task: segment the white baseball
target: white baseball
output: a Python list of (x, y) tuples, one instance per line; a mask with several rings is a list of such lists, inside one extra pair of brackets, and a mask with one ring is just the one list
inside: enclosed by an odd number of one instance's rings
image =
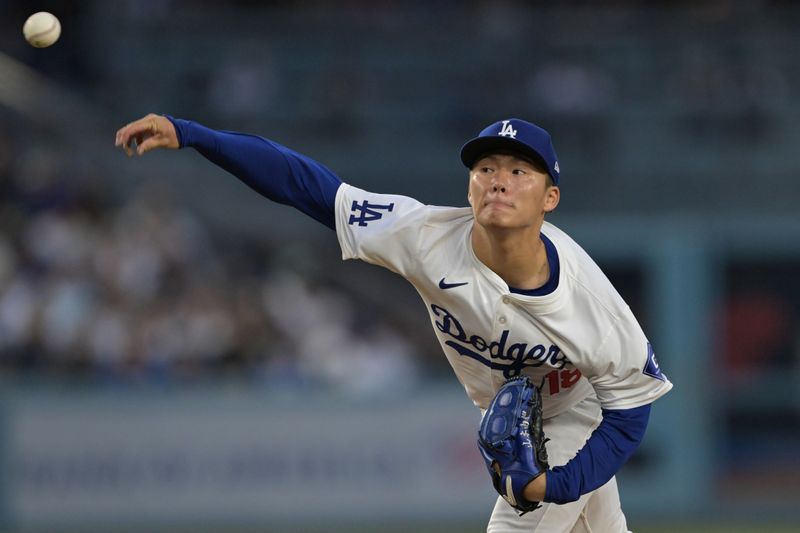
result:
[(38, 12), (31, 15), (24, 24), (23, 31), (26, 40), (33, 46), (39, 48), (49, 47), (57, 41), (61, 32), (61, 25), (57, 17), (48, 12)]

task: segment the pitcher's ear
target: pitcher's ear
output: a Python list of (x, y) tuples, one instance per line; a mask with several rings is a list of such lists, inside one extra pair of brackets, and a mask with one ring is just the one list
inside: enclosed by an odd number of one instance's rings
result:
[(551, 212), (555, 210), (560, 201), (560, 190), (558, 186), (549, 186), (545, 194), (544, 211), (547, 213)]

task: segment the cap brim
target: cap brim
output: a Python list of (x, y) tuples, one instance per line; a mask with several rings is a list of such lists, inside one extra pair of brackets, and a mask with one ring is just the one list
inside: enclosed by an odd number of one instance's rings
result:
[(506, 151), (518, 154), (534, 162), (541, 164), (546, 169), (547, 165), (544, 159), (539, 153), (520, 141), (509, 137), (499, 136), (476, 137), (464, 144), (461, 150), (461, 158), (462, 162), (467, 168), (471, 168), (478, 159), (485, 154), (493, 152)]

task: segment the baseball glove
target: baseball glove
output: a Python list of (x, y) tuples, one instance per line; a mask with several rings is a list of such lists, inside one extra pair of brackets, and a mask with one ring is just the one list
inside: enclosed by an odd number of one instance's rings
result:
[(542, 411), (540, 390), (525, 376), (510, 379), (501, 387), (487, 409), (481, 422), (478, 434), (478, 447), (485, 461), (495, 489), (508, 503), (522, 514), (537, 509), (541, 503), (527, 501), (523, 496), (524, 487), (531, 481), (546, 471), (549, 467), (542, 424)]

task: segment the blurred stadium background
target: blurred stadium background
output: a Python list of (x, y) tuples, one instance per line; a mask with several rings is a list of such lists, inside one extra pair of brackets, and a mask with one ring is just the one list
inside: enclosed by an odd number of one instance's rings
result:
[[(148, 112), (169, 113), (214, 127), (262, 134), (317, 158), (352, 184), (378, 191), (409, 194), (427, 203), (465, 205), (466, 181), (457, 156), (461, 143), (497, 117), (520, 116), (540, 123), (552, 131), (563, 169), (562, 203), (553, 218), (593, 254), (639, 317), (676, 389), (657, 404), (644, 445), (619, 476), (624, 507), (634, 531), (800, 531), (800, 157), (800, 4), (786, 0), (557, 2), (473, 1), (214, 1), (210, 0), (12, 1), (0, 1), (0, 529), (6, 531), (483, 531), (494, 500), (473, 442), (478, 416), (445, 363), (413, 289), (377, 267), (341, 262), (333, 233), (288, 208), (271, 204), (194, 153), (159, 153), (130, 161), (112, 147), (115, 129)], [(21, 38), (23, 20), (36, 10), (50, 10), (62, 21), (63, 37), (50, 49), (34, 50)]]

